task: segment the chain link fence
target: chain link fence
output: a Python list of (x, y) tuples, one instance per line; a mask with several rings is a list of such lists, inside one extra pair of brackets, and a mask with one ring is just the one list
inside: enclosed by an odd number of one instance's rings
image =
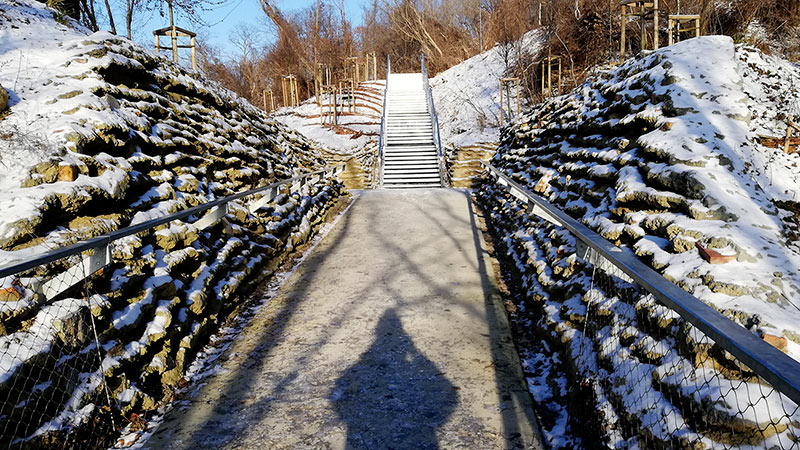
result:
[(800, 364), (676, 286), (539, 197), (535, 196), (487, 163), (482, 196), (495, 227), (505, 227), (503, 243), (521, 275), (521, 281), (527, 292), (528, 317), (537, 316), (541, 334), (564, 358), (569, 380), (570, 415), (585, 445), (606, 448), (677, 449), (737, 448), (800, 449)]
[(177, 389), (185, 386), (184, 371), (204, 341), (242, 303), (247, 288), (271, 273), (289, 251), (307, 240), (342, 186), (334, 179), (344, 166), (338, 166), (214, 201), (175, 214), (145, 222), (22, 262), (0, 268), (0, 449), (108, 448), (115, 445), (120, 429), (134, 430), (144, 415), (173, 398)]

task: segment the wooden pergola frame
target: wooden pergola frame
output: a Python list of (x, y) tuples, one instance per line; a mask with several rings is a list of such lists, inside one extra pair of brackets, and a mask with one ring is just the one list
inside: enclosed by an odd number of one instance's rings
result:
[(264, 109), (268, 114), (275, 110), (274, 96), (271, 88), (269, 89), (265, 89), (263, 92)]
[(345, 63), (345, 77), (353, 80), (353, 86), (357, 86), (362, 80), (361, 79), (362, 68), (361, 66), (362, 58), (356, 56), (346, 58)]
[(367, 80), (378, 80), (377, 67), (377, 57), (376, 52), (370, 52), (365, 55), (367, 62)]
[(627, 21), (628, 17), (637, 17), (640, 23), (641, 33), (640, 45), (642, 50), (646, 49), (648, 19), (652, 18), (653, 22), (653, 41), (652, 49), (656, 51), (659, 47), (658, 25), (659, 19), (659, 0), (623, 0), (620, 4), (622, 12), (620, 55), (620, 61), (625, 60), (626, 46), (626, 35)]
[[(680, 42), (681, 33), (690, 32), (694, 31), (694, 37), (699, 37), (701, 34), (701, 16), (696, 14), (690, 15), (675, 14), (675, 15), (668, 15), (668, 45), (671, 45), (676, 42)], [(686, 28), (681, 28), (686, 24), (690, 25)]]
[(516, 113), (513, 115), (518, 115), (520, 111), (520, 79), (517, 77), (513, 77), (509, 78), (500, 78), (500, 97), (501, 119), (505, 118), (504, 107), (505, 102), (508, 102), (508, 107), (509, 121), (510, 119), (512, 110), (511, 93), (511, 87), (515, 85), (516, 89)]
[(562, 69), (561, 56), (556, 56), (548, 55), (541, 63), (541, 91), (544, 97), (551, 97), (553, 90), (553, 66), (557, 67), (557, 81), (556, 85), (560, 91), (562, 75)]
[[(320, 89), (320, 124), (323, 125), (326, 123), (326, 118), (330, 117), (332, 118), (331, 125), (338, 125), (338, 90), (336, 86), (332, 85), (323, 85)], [(328, 101), (327, 103), (321, 99), (327, 95)]]
[[(339, 84), (339, 91), (340, 97), (342, 101), (342, 108), (347, 107), (349, 112), (355, 112), (355, 90), (353, 86), (353, 80), (348, 78), (340, 81)], [(347, 104), (344, 103), (346, 97), (347, 101)]]
[[(197, 70), (196, 45), (196, 33), (190, 31), (173, 25), (162, 28), (153, 31), (155, 42), (155, 49), (158, 54), (162, 48), (169, 48), (161, 46), (161, 37), (171, 38), (173, 59), (174, 62), (178, 63), (178, 48), (186, 48), (191, 49), (191, 56), (192, 66), (194, 70)], [(190, 45), (178, 45), (178, 39), (182, 37), (186, 37), (190, 38)]]
[(794, 153), (791, 151), (792, 137), (793, 131), (797, 131), (800, 132), (800, 125), (792, 121), (793, 117), (789, 117), (787, 120), (787, 128), (785, 137), (784, 142), (783, 151), (788, 154)]
[(318, 105), (321, 105), (320, 95), (322, 94), (322, 87), (325, 86), (332, 85), (332, 79), (330, 66), (320, 63), (318, 63), (316, 67), (316, 72), (314, 75), (314, 80), (315, 96), (316, 96)]
[(282, 77), (282, 84), (283, 98), (284, 106), (294, 107), (298, 106), (299, 102), (299, 94), (298, 89), (297, 78), (294, 74), (290, 74)]

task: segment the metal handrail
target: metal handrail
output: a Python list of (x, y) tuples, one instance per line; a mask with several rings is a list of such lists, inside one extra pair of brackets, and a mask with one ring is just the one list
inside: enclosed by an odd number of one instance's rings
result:
[(541, 197), (531, 192), (488, 163), (481, 161), (481, 166), (497, 179), (498, 184), (504, 185), (513, 196), (527, 203), (529, 212), (567, 229), (593, 253), (594, 259), (609, 264), (629, 277), (667, 307), (671, 309), (710, 338), (718, 345), (741, 361), (783, 395), (800, 405), (800, 363), (769, 344), (668, 280), (643, 263), (632, 254), (624, 251)]
[(424, 53), (420, 53), (421, 67), (429, 115), (430, 115), (434, 142), (437, 150), (439, 171), (443, 184), (447, 185), (446, 174), (444, 164), (444, 157), (441, 144), (438, 116), (435, 108), (426, 65)]
[(270, 200), (276, 196), (281, 186), (299, 184), (302, 188), (309, 179), (316, 177), (334, 176), (343, 170), (344, 163), (325, 169), (297, 176), (258, 188), (235, 194), (194, 207), (183, 210), (173, 214), (144, 222), (99, 236), (65, 247), (48, 252), (38, 257), (26, 261), (8, 264), (0, 267), (0, 278), (11, 276), (39, 266), (87, 251), (105, 247), (119, 239), (139, 233), (176, 220), (185, 219), (210, 210), (216, 207), (222, 207), (233, 201), (246, 197), (265, 192), (269, 192), (269, 197), (264, 200)]
[(381, 187), (383, 179), (384, 153), (384, 149), (386, 140), (385, 135), (385, 125), (387, 113), (387, 104), (389, 80), (391, 72), (391, 68), (390, 55), (387, 54), (387, 64), (385, 85), (381, 121), (379, 138), (378, 173), (377, 187)]

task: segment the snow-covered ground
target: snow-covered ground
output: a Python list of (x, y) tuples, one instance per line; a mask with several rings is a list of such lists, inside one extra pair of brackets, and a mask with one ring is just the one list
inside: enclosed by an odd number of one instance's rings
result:
[[(500, 79), (507, 76), (521, 56), (537, 54), (542, 44), (542, 30), (534, 30), (525, 34), (519, 41), (506, 45), (500, 44), (442, 72), (431, 78), (430, 82), (439, 121), (442, 145), (469, 146), (482, 142), (499, 142), (500, 127), (508, 122), (509, 117), (501, 118), (500, 97)], [(524, 109), (526, 102), (522, 99)]]
[[(324, 123), (320, 116), (323, 109), (317, 104), (316, 97), (312, 97), (295, 108), (283, 107), (271, 114), (276, 120), (297, 131), (307, 138), (319, 143), (339, 154), (347, 155), (352, 154), (364, 149), (369, 143), (377, 141), (379, 136), (385, 83), (382, 79), (376, 81), (362, 82), (355, 93), (356, 104), (352, 107), (344, 105), (344, 100), (338, 100), (343, 103), (337, 108), (339, 113), (336, 126), (330, 124), (331, 119), (327, 116)], [(321, 96), (325, 112), (330, 112), (333, 101), (331, 94)]]
[[(58, 246), (71, 238), (44, 221), (59, 201), (61, 208), (79, 214), (84, 206), (101, 197), (115, 202), (125, 202), (131, 185), (139, 184), (142, 168), (154, 164), (179, 167), (194, 157), (186, 148), (201, 148), (209, 154), (193, 162), (196, 167), (220, 157), (229, 158), (228, 166), (242, 178), (250, 178), (262, 169), (247, 166), (255, 159), (264, 162), (263, 182), (277, 175), (288, 176), (300, 165), (311, 168), (320, 165), (319, 152), (298, 150), (297, 142), (300, 138), (281, 125), (267, 120), (262, 112), (217, 83), (205, 79), (202, 75), (168, 63), (167, 59), (122, 38), (103, 32), (90, 34), (72, 21), (66, 26), (55, 20), (54, 12), (35, 0), (0, 3), (0, 83), (10, 94), (10, 110), (0, 121), (0, 208), (5, 212), (0, 219), (0, 242), (4, 248), (17, 245), (45, 232), (46, 239), (16, 255), (0, 252), (0, 263)], [(171, 182), (170, 174), (150, 175), (160, 187), (138, 200), (139, 206), (173, 195), (167, 189), (188, 193), (197, 184), (200, 202), (242, 187), (220, 170), (208, 174), (201, 169), (183, 171)], [(182, 207), (188, 200), (179, 194), (173, 202), (156, 202), (151, 211), (142, 211), (149, 219)], [(183, 101), (182, 97), (204, 98), (219, 109)], [(150, 156), (147, 148), (173, 149), (169, 154)], [(231, 115), (224, 115), (224, 109), (234, 109)], [(310, 141), (299, 144), (310, 149)]]

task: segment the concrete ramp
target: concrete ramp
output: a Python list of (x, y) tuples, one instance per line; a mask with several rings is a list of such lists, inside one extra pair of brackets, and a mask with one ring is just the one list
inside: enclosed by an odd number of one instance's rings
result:
[(227, 448), (435, 449), (440, 448), (505, 449), (541, 448), (531, 402), (494, 279), (468, 192), (448, 189), (364, 191), (275, 297), (249, 324), (222, 358), (222, 369), (170, 414), (145, 447), (174, 449)]

